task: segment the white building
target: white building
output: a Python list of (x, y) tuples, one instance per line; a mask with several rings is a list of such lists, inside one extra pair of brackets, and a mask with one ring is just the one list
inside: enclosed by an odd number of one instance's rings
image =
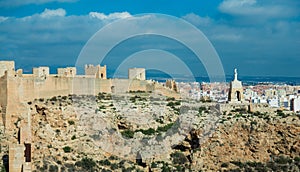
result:
[(296, 112), (300, 112), (300, 97), (295, 98), (291, 99), (291, 111)]
[(268, 99), (268, 103), (270, 107), (278, 108), (280, 103), (278, 98), (271, 98), (273, 99)]

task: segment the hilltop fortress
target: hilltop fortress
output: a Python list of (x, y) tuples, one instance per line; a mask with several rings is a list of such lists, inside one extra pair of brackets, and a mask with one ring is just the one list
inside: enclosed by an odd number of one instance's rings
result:
[(9, 154), (7, 158), (9, 166), (8, 168), (10, 172), (31, 172), (31, 166), (32, 141), (31, 130), (31, 118), (27, 103), (37, 99), (51, 98), (55, 96), (82, 95), (96, 95), (101, 92), (115, 94), (133, 91), (151, 92), (170, 97), (180, 98), (175, 81), (168, 81), (164, 84), (159, 83), (151, 80), (146, 80), (145, 68), (133, 68), (128, 70), (128, 79), (107, 79), (106, 66), (85, 65), (85, 75), (77, 75), (75, 67), (57, 68), (57, 74), (49, 74), (49, 67), (43, 67), (33, 68), (33, 74), (24, 74), (22, 69), (15, 70), (15, 61), (0, 61), (0, 114), (2, 114), (0, 118), (1, 127), (4, 127), (6, 135), (12, 136), (11, 138), (17, 133), (17, 139), (10, 139), (5, 141), (9, 147), (8, 152)]
[(49, 74), (49, 67), (43, 67), (33, 68), (33, 74), (23, 74), (22, 69), (15, 70), (15, 65), (14, 61), (0, 61), (0, 106), (5, 115), (2, 118), (3, 122), (6, 127), (9, 127), (10, 114), (18, 113), (18, 108), (16, 103), (33, 101), (31, 100), (42, 98), (49, 98), (60, 95), (61, 96), (73, 94), (78, 95), (95, 95), (100, 92), (111, 93), (123, 93), (131, 91), (137, 91), (156, 92), (166, 96), (175, 97), (179, 97), (179, 95), (176, 91), (176, 86), (173, 86), (175, 82), (167, 81), (166, 84), (160, 84), (154, 81), (146, 80), (145, 69), (141, 68), (133, 68), (128, 70), (128, 79), (107, 79), (106, 66), (85, 65), (85, 75), (76, 75), (76, 67), (58, 68), (57, 70), (57, 74)]

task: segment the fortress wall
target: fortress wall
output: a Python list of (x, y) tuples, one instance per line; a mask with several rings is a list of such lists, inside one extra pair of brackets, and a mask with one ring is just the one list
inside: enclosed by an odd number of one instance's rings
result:
[(100, 92), (111, 93), (112, 93), (112, 80), (110, 79), (96, 79), (95, 82), (95, 92), (96, 94)]
[(233, 110), (238, 109), (242, 109), (242, 108), (247, 110), (251, 110), (251, 112), (259, 112), (263, 113), (276, 111), (274, 109), (274, 108), (269, 107), (269, 105), (267, 104), (251, 104), (247, 102), (242, 102), (244, 103), (232, 103), (224, 104), (220, 104), (220, 110), (223, 112), (227, 111), (226, 112), (227, 114), (231, 112)]
[(156, 82), (155, 87), (155, 92), (157, 92), (159, 94), (169, 97), (180, 98), (180, 94), (170, 89), (168, 89), (162, 85), (161, 84), (157, 84)]
[(36, 78), (34, 80), (34, 87), (35, 93), (34, 98), (52, 98), (50, 97), (61, 95), (61, 96), (68, 95), (71, 93), (70, 86), (71, 82), (71, 78), (67, 77), (48, 77), (44, 80), (40, 80), (42, 79)]
[(150, 89), (148, 81), (140, 80), (132, 79), (134, 80), (122, 79), (112, 79), (112, 87), (114, 87), (115, 93), (124, 93), (130, 91), (150, 91), (147, 89)]
[(66, 95), (70, 94), (70, 78), (52, 77), (47, 77), (46, 79), (37, 77), (36, 78), (32, 77), (27, 77), (23, 78), (19, 78), (21, 87), (19, 90), (20, 98), (23, 102), (27, 102), (31, 101), (35, 99), (44, 98), (50, 98), (54, 96), (62, 95)]
[(114, 93), (123, 93), (128, 91), (129, 89), (130, 81), (127, 79), (112, 79), (112, 87), (114, 87)]
[(0, 108), (2, 112), (3, 113), (0, 113), (1, 114), (3, 115), (1, 116), (0, 117), (1, 126), (3, 123), (5, 126), (6, 117), (5, 112), (6, 114), (7, 99), (8, 95), (7, 97), (7, 78), (6, 76), (2, 76), (1, 78), (0, 76)]
[(132, 90), (133, 91), (138, 91), (136, 90), (145, 91), (153, 91), (151, 90), (146, 89), (150, 87), (146, 87), (150, 84), (148, 81), (144, 80), (130, 80), (129, 90), (128, 91)]
[(2, 107), (6, 107), (7, 103), (7, 78), (6, 76), (2, 76), (1, 78), (0, 76), (0, 106)]
[(70, 84), (72, 85), (72, 94), (81, 95), (96, 95), (97, 93), (95, 87), (95, 78), (80, 78), (74, 77)]
[(259, 112), (263, 113), (274, 112), (275, 110), (275, 109), (271, 107), (267, 104), (251, 104), (251, 108), (252, 112)]
[(227, 104), (227, 103), (225, 104), (220, 104), (220, 111), (222, 112), (226, 112), (227, 114), (231, 112), (232, 110), (239, 109), (244, 109), (248, 110), (248, 107), (249, 103), (231, 103)]
[(7, 97), (7, 105), (6, 110), (5, 119), (4, 123), (6, 128), (10, 128), (12, 127), (14, 122), (23, 115), (25, 109), (24, 108), (22, 105), (23, 100), (22, 99), (22, 94), (23, 90), (22, 79), (18, 77), (12, 76), (11, 76), (7, 78), (7, 92), (8, 96)]
[(23, 90), (22, 89), (19, 93), (21, 97), (22, 95), (22, 98), (24, 102), (28, 102), (34, 100), (35, 98), (34, 80), (33, 76), (32, 78), (27, 77), (25, 78), (20, 79), (22, 80), (22, 84)]

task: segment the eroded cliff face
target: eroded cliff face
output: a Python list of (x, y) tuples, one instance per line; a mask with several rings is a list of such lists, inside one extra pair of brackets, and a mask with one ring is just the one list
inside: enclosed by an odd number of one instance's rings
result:
[[(234, 118), (221, 124), (211, 138), (206, 142), (200, 146), (200, 150), (194, 153), (195, 165), (193, 166), (197, 169), (222, 170), (231, 169), (236, 169), (247, 168), (252, 168), (252, 170), (262, 171), (263, 170), (273, 171), (287, 169), (290, 171), (299, 171), (300, 136), (299, 132), (300, 128), (299, 116), (289, 116), (284, 118), (268, 115), (270, 119), (250, 115), (249, 116)], [(279, 161), (289, 161), (286, 163), (275, 163)]]
[[(208, 104), (198, 102), (178, 100), (148, 93), (130, 93), (121, 95), (101, 94), (94, 96), (59, 96), (48, 99), (40, 99), (28, 103), (28, 107), (31, 114), (32, 158), (33, 170), (40, 171), (183, 171), (189, 169), (193, 171), (223, 171), (238, 170), (243, 171), (247, 170), (258, 171), (299, 171), (300, 159), (300, 118), (294, 114), (284, 114), (271, 111), (267, 113), (235, 111), (223, 115), (223, 112), (219, 112), (213, 103)], [(0, 139), (11, 139), (2, 134)], [(5, 142), (1, 142), (2, 147), (5, 153)]]

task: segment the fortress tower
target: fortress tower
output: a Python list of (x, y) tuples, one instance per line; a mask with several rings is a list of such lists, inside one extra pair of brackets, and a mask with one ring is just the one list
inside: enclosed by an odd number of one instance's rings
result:
[(4, 76), (6, 71), (9, 73), (14, 73), (15, 69), (15, 62), (13, 61), (0, 61), (0, 77)]
[(65, 68), (58, 68), (57, 71), (58, 76), (63, 77), (75, 77), (76, 75), (76, 68), (74, 67), (67, 67)]
[(228, 101), (231, 102), (242, 102), (244, 97), (243, 94), (243, 89), (242, 82), (238, 80), (237, 75), (238, 77), (237, 69), (235, 69), (234, 72), (234, 79), (231, 83), (230, 81), (230, 88), (228, 97)]
[(175, 80), (167, 80), (166, 83), (166, 87), (171, 89), (172, 90), (176, 92), (178, 91), (177, 86)]
[(90, 65), (85, 65), (85, 75), (95, 76), (95, 78), (106, 79), (107, 79), (106, 65), (102, 66), (98, 65), (96, 66), (89, 64)]
[(128, 75), (129, 79), (145, 80), (146, 80), (145, 68), (130, 68), (128, 71)]

